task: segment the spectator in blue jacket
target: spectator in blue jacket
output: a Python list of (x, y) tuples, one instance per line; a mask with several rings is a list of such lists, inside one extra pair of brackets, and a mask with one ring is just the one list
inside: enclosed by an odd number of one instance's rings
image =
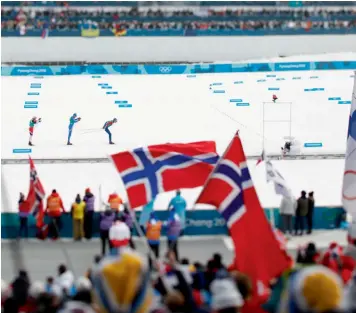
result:
[(176, 213), (179, 217), (181, 223), (182, 231), (183, 232), (185, 225), (186, 206), (186, 201), (181, 195), (181, 191), (179, 190), (177, 190), (176, 195), (174, 198), (172, 198), (168, 206), (168, 210), (172, 208), (174, 208)]

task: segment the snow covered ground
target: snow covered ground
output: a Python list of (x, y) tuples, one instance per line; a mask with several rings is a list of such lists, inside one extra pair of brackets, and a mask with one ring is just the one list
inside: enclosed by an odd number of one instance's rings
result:
[[(109, 154), (146, 145), (170, 142), (188, 142), (200, 140), (215, 140), (219, 154), (223, 152), (236, 130), (240, 129), (246, 155), (260, 155), (263, 147), (263, 127), (265, 138), (265, 149), (268, 154), (279, 154), (285, 137), (290, 135), (300, 141), (303, 154), (337, 154), (345, 152), (347, 127), (350, 104), (338, 102), (351, 100), (353, 71), (296, 71), (292, 72), (216, 74), (204, 74), (189, 78), (185, 75), (102, 75), (100, 79), (89, 76), (51, 76), (38, 79), (31, 77), (2, 77), (2, 159), (27, 158), (27, 154), (14, 154), (12, 150), (28, 148), (28, 122), (34, 116), (40, 116), (44, 120), (35, 130), (33, 141), (35, 145), (31, 154), (33, 158), (103, 158)], [(67, 209), (78, 192), (82, 193), (89, 186), (96, 194), (101, 184), (104, 197), (115, 190), (125, 197), (125, 193), (121, 180), (110, 163), (104, 164), (37, 164), (37, 170), (48, 194), (53, 187), (60, 191)], [(317, 206), (341, 205), (341, 186), (344, 160), (300, 160), (296, 161), (274, 161), (277, 167), (286, 178), (296, 197), (303, 189), (315, 192)], [(20, 191), (28, 191), (28, 165), (3, 165), (12, 207), (5, 211), (16, 211), (16, 202)], [(265, 169), (263, 164), (255, 168), (255, 162), (249, 162), (250, 170), (263, 207), (277, 207), (280, 200), (274, 193), (273, 187), (265, 183)], [(72, 139), (74, 146), (66, 146), (69, 116), (76, 113), (83, 118), (75, 127)], [(106, 120), (118, 117), (118, 123), (112, 127), (114, 146), (108, 145), (107, 135), (101, 128)], [(165, 209), (172, 193), (160, 195), (156, 202), (156, 209)], [(182, 191), (191, 208), (200, 189)], [(25, 101), (38, 101), (38, 109), (24, 109)], [(304, 149), (304, 143), (320, 143), (322, 147)], [(132, 108), (121, 108), (114, 101), (126, 101)], [(276, 104), (270, 103), (274, 93), (279, 99)], [(42, 88), (30, 88), (32, 83), (40, 83)], [(104, 89), (97, 84), (107, 84)], [(319, 89), (314, 91), (304, 91), (315, 88)], [(294, 61), (303, 61), (295, 57)], [(280, 90), (268, 90), (275, 87)], [(335, 97), (340, 100), (328, 100)], [(230, 102), (232, 98), (239, 102)], [(265, 119), (263, 124), (263, 106)]]
[[(271, 154), (279, 153), (285, 137), (291, 135), (302, 143), (321, 143), (323, 147), (302, 149), (304, 154), (344, 153), (350, 104), (339, 104), (339, 100), (329, 100), (329, 98), (338, 98), (342, 101), (349, 101), (352, 93), (352, 71), (316, 71), (314, 72), (285, 72), (265, 73), (205, 74), (190, 78), (183, 75), (123, 75), (104, 75), (99, 79), (94, 79), (90, 76), (53, 76), (36, 79), (32, 77), (2, 77), (2, 158), (25, 158), (20, 154), (13, 154), (13, 149), (27, 148), (29, 120), (35, 115), (43, 117), (43, 122), (35, 130), (32, 156), (36, 158), (86, 158), (104, 157), (109, 153), (125, 150), (144, 145), (171, 142), (186, 142), (198, 140), (216, 140), (219, 153), (223, 152), (236, 129), (240, 129), (245, 151), (249, 155), (259, 155), (262, 149), (263, 119), (263, 102), (270, 102), (265, 105), (265, 119), (264, 130), (266, 151)], [(82, 121), (76, 125), (72, 139), (74, 146), (66, 146), (68, 124), (69, 116), (75, 112), (82, 117)], [(101, 128), (105, 121), (118, 117), (118, 123), (112, 127), (113, 138), (116, 146), (108, 146), (107, 134)], [(38, 101), (38, 109), (24, 109), (24, 101)], [(133, 108), (119, 108), (115, 101), (127, 101)], [(37, 89), (30, 88), (31, 83), (42, 83), (41, 88)], [(231, 99), (238, 99), (250, 106), (239, 106), (239, 102), (230, 102)], [(97, 83), (106, 83), (112, 89), (102, 89)], [(279, 99), (277, 104), (270, 103), (274, 93)], [(325, 88), (319, 91), (304, 91), (304, 89)], [(29, 92), (38, 92), (40, 95), (28, 95)], [(213, 93), (221, 89), (226, 93)], [(270, 88), (279, 88), (279, 90), (267, 90)], [(210, 86), (213, 82), (221, 85)], [(117, 92), (117, 94), (107, 94), (107, 92)]]

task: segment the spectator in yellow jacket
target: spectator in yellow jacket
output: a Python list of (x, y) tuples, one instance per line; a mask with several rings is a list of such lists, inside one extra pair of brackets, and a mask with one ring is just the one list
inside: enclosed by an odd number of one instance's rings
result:
[(84, 235), (83, 227), (84, 225), (84, 219), (86, 203), (82, 200), (79, 194), (77, 194), (75, 201), (72, 205), (71, 212), (72, 217), (73, 221), (73, 239), (77, 241), (77, 240), (81, 240)]

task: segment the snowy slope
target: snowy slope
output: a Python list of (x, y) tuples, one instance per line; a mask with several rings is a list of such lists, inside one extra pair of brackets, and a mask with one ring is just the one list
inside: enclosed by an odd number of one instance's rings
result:
[[(77, 193), (83, 194), (86, 187), (90, 187), (94, 194), (98, 195), (99, 184), (102, 185), (103, 195), (106, 201), (108, 194), (116, 190), (121, 195), (126, 198), (124, 187), (116, 171), (110, 163), (102, 164), (95, 163), (91, 164), (38, 164), (36, 169), (48, 195), (54, 187), (62, 196), (66, 208), (68, 210)], [(317, 160), (275, 161), (274, 163), (288, 182), (295, 196), (298, 196), (301, 190), (314, 191), (317, 206), (341, 205), (341, 190), (344, 161), (340, 160)], [(3, 165), (3, 169), (12, 207), (2, 210), (15, 213), (19, 192), (27, 192), (29, 181), (29, 170), (28, 165)], [(279, 207), (280, 199), (274, 192), (273, 186), (265, 182), (265, 167), (263, 163), (255, 167), (255, 161), (250, 161), (248, 165), (261, 202), (264, 207)], [(191, 209), (201, 189), (197, 188), (190, 190), (183, 190), (183, 195), (186, 199)], [(155, 204), (156, 209), (166, 209), (169, 201), (174, 193), (167, 193), (159, 196)], [(97, 198), (97, 209), (98, 207), (98, 196)], [(200, 208), (207, 208), (205, 205)]]
[[(343, 100), (350, 100), (352, 89), (352, 71), (316, 71), (312, 72), (243, 73), (229, 74), (205, 74), (190, 78), (183, 75), (123, 75), (105, 75), (98, 79), (94, 79), (90, 76), (54, 76), (37, 79), (30, 77), (2, 77), (2, 158), (25, 158), (20, 154), (13, 154), (12, 150), (18, 148), (27, 148), (28, 136), (28, 122), (34, 115), (43, 117), (43, 122), (35, 131), (32, 156), (36, 158), (85, 158), (104, 157), (110, 153), (145, 145), (169, 142), (186, 142), (198, 140), (216, 140), (219, 152), (224, 150), (236, 129), (240, 129), (245, 151), (249, 155), (260, 155), (262, 148), (262, 103), (271, 101), (272, 93), (277, 94), (280, 102), (292, 102), (292, 113), (291, 134), (301, 142), (322, 142), (323, 148), (305, 149), (304, 153), (344, 153), (349, 109), (349, 105), (327, 100), (331, 97), (339, 97)], [(283, 137), (289, 135), (290, 122), (270, 122), (265, 124), (266, 149), (268, 153), (278, 153), (283, 142)], [(265, 108), (266, 117), (271, 120), (289, 120), (289, 104), (268, 104)], [(70, 147), (66, 146), (68, 119), (75, 111), (83, 120), (76, 126), (72, 140), (74, 146)], [(105, 121), (116, 116), (120, 122), (112, 127), (113, 139), (116, 145), (111, 147), (107, 143), (107, 136), (101, 128)], [(39, 101), (39, 109), (24, 109), (24, 101)], [(230, 102), (230, 98), (238, 98), (251, 105), (246, 107), (239, 107)], [(133, 108), (120, 108), (115, 104), (115, 100), (125, 100), (132, 104)], [(324, 91), (304, 92), (304, 88), (324, 88)], [(41, 89), (30, 89), (30, 83), (42, 83)], [(102, 89), (97, 83), (107, 83), (113, 89)], [(225, 90), (223, 94), (212, 93), (214, 89)], [(29, 96), (27, 92), (40, 92), (39, 96)], [(222, 85), (209, 88), (211, 83), (222, 83)], [(269, 87), (280, 88), (280, 91), (268, 91)], [(105, 93), (109, 91), (118, 91), (117, 95)], [(89, 129), (96, 129), (96, 132), (84, 133)], [(233, 83), (237, 81), (243, 81), (242, 85)], [(274, 73), (277, 77), (266, 77)], [(266, 82), (257, 82), (263, 78)], [(292, 78), (301, 77), (297, 81)]]

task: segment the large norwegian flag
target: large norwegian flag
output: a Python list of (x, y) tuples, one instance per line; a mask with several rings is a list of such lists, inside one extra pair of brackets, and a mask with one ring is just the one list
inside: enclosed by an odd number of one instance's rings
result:
[(36, 220), (36, 225), (39, 231), (44, 227), (44, 217), (43, 200), (45, 196), (45, 192), (43, 187), (38, 177), (36, 169), (33, 160), (29, 156), (30, 172), (30, 185), (27, 200), (30, 206), (30, 212), (35, 216)]
[(348, 131), (347, 144), (345, 159), (345, 165), (343, 185), (343, 190), (342, 195), (344, 208), (356, 219), (356, 75), (354, 79), (354, 84), (352, 96), (352, 102), (350, 112)]
[(215, 141), (203, 141), (184, 144), (171, 144), (153, 145), (146, 148), (139, 148), (132, 151), (127, 151), (111, 155), (111, 158), (123, 181), (127, 192), (130, 207), (134, 208), (145, 205), (160, 193), (175, 190), (182, 188), (193, 188), (202, 186), (213, 169), (219, 158), (216, 149)]
[(258, 294), (258, 286), (262, 286), (268, 284), (271, 279), (281, 274), (288, 266), (288, 259), (286, 254), (282, 251), (278, 242), (261, 206), (250, 175), (242, 145), (238, 132), (237, 132), (224, 154), (220, 159), (196, 202), (215, 206), (226, 221), (235, 249), (235, 265), (238, 270), (249, 275), (253, 281), (255, 286), (254, 290), (255, 300)]

